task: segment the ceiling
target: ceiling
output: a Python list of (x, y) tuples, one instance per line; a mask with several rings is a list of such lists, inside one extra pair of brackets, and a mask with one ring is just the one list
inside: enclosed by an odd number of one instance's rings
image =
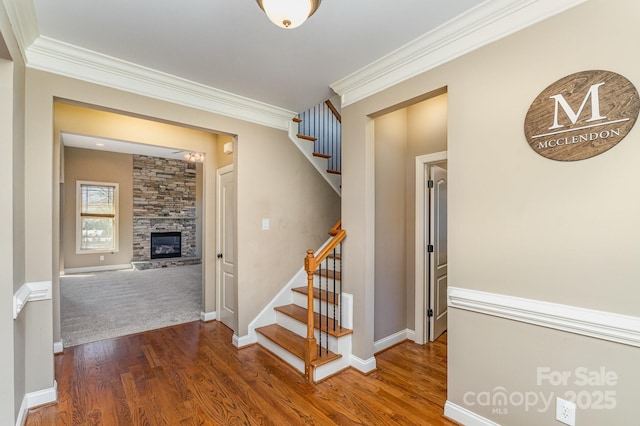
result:
[(291, 30), (280, 29), (270, 22), (254, 0), (120, 0), (98, 1), (76, 0), (33, 0), (39, 35), (218, 89), (295, 112), (301, 112), (329, 98), (332, 94), (330, 84), (349, 75), (479, 4), (485, 0), (392, 0), (374, 2), (370, 0), (324, 0), (315, 14), (301, 27)]
[[(302, 26), (292, 30), (284, 30), (272, 24), (254, 0), (0, 0), (5, 7), (22, 55), (28, 67), (288, 131), (293, 116), (338, 94), (343, 107), (387, 88), (585, 1), (577, 0), (324, 0), (315, 14)], [(141, 146), (118, 147), (118, 141), (102, 141), (68, 134), (63, 137), (64, 144), (95, 149), (97, 142), (116, 149), (137, 150)], [(0, 44), (0, 56), (10, 53)]]
[(127, 154), (136, 154), (154, 157), (167, 158), (178, 160), (185, 160), (185, 155), (189, 151), (173, 148), (169, 148), (139, 143), (132, 142), (100, 137), (61, 132), (61, 140), (64, 146)]

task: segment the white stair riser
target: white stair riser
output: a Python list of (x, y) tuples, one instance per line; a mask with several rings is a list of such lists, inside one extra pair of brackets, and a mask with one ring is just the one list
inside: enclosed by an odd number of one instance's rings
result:
[[(351, 294), (343, 293), (342, 300), (342, 313), (340, 316), (340, 307), (336, 305), (335, 313), (336, 317), (342, 319), (342, 326), (345, 328), (353, 329), (352, 314), (353, 299)], [(293, 303), (304, 308), (307, 308), (307, 296), (301, 293), (293, 292)], [(326, 306), (323, 301), (322, 314), (332, 318), (334, 317), (334, 304), (328, 304), (328, 312), (326, 312)], [(320, 312), (320, 302), (318, 299), (314, 299), (314, 312)]]
[[(322, 288), (324, 290), (334, 291), (334, 284), (335, 286), (335, 292), (339, 292), (340, 290), (341, 281), (338, 279), (334, 280), (333, 278), (316, 275), (314, 275), (314, 287), (318, 288)], [(302, 285), (306, 286), (306, 282)]]
[[(307, 308), (307, 296), (303, 294), (295, 292), (294, 297), (293, 303), (304, 308)], [(334, 305), (332, 304), (325, 305), (325, 302), (322, 302), (322, 315), (329, 316), (330, 318), (334, 318)], [(320, 303), (321, 303), (318, 299), (314, 299), (314, 312), (320, 312)], [(335, 317), (340, 319), (340, 309), (338, 305), (335, 305)], [(342, 315), (344, 319), (345, 313), (343, 309)], [(328, 307), (328, 313), (327, 310), (327, 305)]]
[(277, 356), (300, 372), (304, 374), (304, 361), (299, 358), (280, 346), (276, 344), (272, 341), (261, 334), (257, 332), (257, 342), (262, 346)]
[[(313, 275), (313, 286), (319, 289), (322, 285), (322, 289), (326, 290), (328, 285), (330, 291), (333, 291), (334, 283), (334, 278), (321, 277), (318, 275)], [(306, 287), (307, 285), (306, 274), (303, 279), (297, 280), (293, 287)], [(339, 292), (341, 283), (341, 280), (337, 279), (335, 281), (335, 288), (336, 292)]]
[(317, 382), (337, 373), (349, 367), (352, 350), (351, 335), (342, 337), (340, 340), (344, 342), (341, 348), (344, 352), (339, 352), (344, 356), (330, 363), (315, 368), (313, 374), (313, 379)]
[[(277, 313), (276, 317), (277, 319), (277, 324), (297, 334), (302, 337), (306, 337), (307, 332), (307, 328), (306, 324), (288, 316), (287, 314)], [(329, 350), (336, 353), (340, 353), (339, 350), (339, 339), (333, 336), (329, 336)], [(319, 341), (319, 331), (316, 329), (314, 333), (316, 340)], [(327, 337), (323, 332), (322, 341), (325, 346)]]

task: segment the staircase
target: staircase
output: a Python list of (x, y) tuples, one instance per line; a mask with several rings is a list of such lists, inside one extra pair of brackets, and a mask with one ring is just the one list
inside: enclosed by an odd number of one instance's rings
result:
[[(313, 250), (308, 250), (304, 268), (295, 276), (249, 325), (250, 333), (256, 342), (267, 349), (299, 371), (311, 382), (318, 382), (350, 366), (352, 347), (351, 339), (353, 296), (342, 291), (341, 270), (341, 247), (346, 234), (339, 221), (328, 233), (333, 237), (314, 255)], [(331, 102), (327, 101), (293, 117), (288, 136), (337, 193), (341, 194), (341, 116)]]
[(299, 114), (292, 121), (289, 133), (290, 138), (339, 195), (341, 191), (341, 118), (340, 114), (330, 100), (326, 101)]
[[(272, 308), (275, 313), (275, 322), (255, 328), (258, 343), (305, 375), (310, 382), (318, 382), (350, 366), (352, 325), (352, 296), (342, 291), (340, 245), (347, 233), (340, 230), (314, 257), (313, 250), (309, 250), (305, 259), (305, 274), (300, 274), (285, 292), (289, 293), (277, 298), (280, 303)], [(308, 306), (312, 307), (310, 312)]]

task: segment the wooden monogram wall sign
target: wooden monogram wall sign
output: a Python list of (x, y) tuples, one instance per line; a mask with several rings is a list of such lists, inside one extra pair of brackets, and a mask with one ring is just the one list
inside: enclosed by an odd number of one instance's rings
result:
[(533, 150), (547, 158), (560, 161), (575, 161), (590, 158), (605, 152), (620, 142), (631, 130), (636, 121), (640, 108), (640, 102), (637, 91), (633, 84), (623, 76), (609, 71), (593, 70), (572, 74), (557, 81), (545, 89), (532, 103), (525, 118), (524, 130), (527, 141)]

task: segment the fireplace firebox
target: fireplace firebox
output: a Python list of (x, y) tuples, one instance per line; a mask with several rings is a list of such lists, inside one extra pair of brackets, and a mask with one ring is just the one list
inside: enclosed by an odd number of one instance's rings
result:
[(181, 232), (151, 232), (151, 259), (166, 258), (181, 257)]

